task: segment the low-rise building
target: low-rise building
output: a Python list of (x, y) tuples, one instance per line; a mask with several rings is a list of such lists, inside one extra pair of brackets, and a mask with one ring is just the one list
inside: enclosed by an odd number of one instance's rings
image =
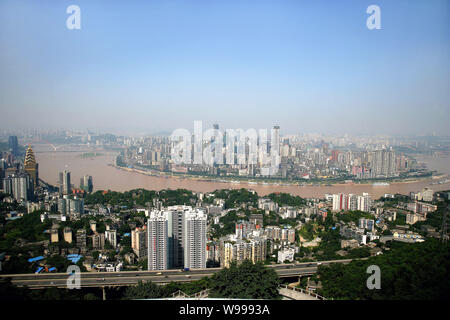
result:
[(293, 248), (284, 248), (278, 251), (278, 263), (283, 263), (286, 261), (293, 262), (294, 260), (295, 249)]

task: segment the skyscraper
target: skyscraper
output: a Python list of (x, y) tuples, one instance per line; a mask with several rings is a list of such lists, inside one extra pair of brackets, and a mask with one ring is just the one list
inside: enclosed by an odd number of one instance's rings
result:
[(38, 165), (36, 162), (33, 150), (32, 149), (30, 144), (27, 149), (25, 158), (24, 163), (24, 169), (30, 176), (30, 177), (33, 181), (34, 187), (38, 186), (39, 183), (38, 178), (39, 180), (38, 169)]
[(17, 136), (9, 136), (8, 142), (9, 144), (9, 150), (14, 157), (16, 157), (18, 154), (18, 141)]
[(275, 150), (279, 155), (280, 149), (280, 132), (279, 134), (280, 127), (277, 125), (276, 124), (273, 128), (272, 134), (271, 138), (272, 140), (271, 144), (272, 148), (275, 148)]
[(184, 257), (184, 267), (191, 269), (206, 268), (206, 228), (207, 215), (201, 210), (195, 209), (196, 210), (186, 211), (184, 215), (184, 233), (183, 237)]
[(193, 209), (188, 206), (179, 206), (174, 206), (168, 207), (168, 216), (169, 220), (168, 224), (169, 228), (169, 266), (173, 268), (184, 267), (184, 258), (183, 235), (183, 230), (184, 212)]
[(389, 150), (381, 149), (383, 150), (376, 150), (370, 155), (372, 160), (371, 163), (372, 174), (372, 178), (383, 177), (391, 177), (395, 175), (397, 171), (396, 166), (396, 160), (395, 151)]
[(81, 189), (88, 193), (92, 193), (93, 189), (93, 185), (92, 176), (86, 175), (80, 179), (80, 189)]
[(65, 195), (70, 195), (71, 191), (71, 187), (70, 172), (66, 170), (63, 170), (65, 171), (59, 173), (59, 190), (60, 194)]
[(24, 172), (20, 172), (22, 173), (13, 174), (9, 176), (3, 180), (3, 188), (4, 192), (13, 196), (18, 202), (32, 200), (34, 192), (33, 183), (32, 183), (29, 175)]
[(168, 235), (168, 213), (159, 211), (152, 211), (147, 222), (148, 242), (148, 270), (164, 270), (168, 269), (169, 246)]

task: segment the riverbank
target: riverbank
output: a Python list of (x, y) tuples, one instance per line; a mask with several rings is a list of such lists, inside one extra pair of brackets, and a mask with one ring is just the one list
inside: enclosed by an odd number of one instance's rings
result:
[(202, 175), (166, 172), (156, 170), (132, 168), (110, 164), (110, 166), (120, 170), (142, 174), (149, 176), (162, 177), (168, 177), (178, 179), (190, 179), (196, 181), (213, 182), (237, 184), (241, 184), (273, 186), (333, 186), (350, 185), (354, 184), (359, 185), (366, 185), (381, 186), (393, 184), (406, 183), (429, 182), (439, 179), (443, 179), (449, 176), (443, 174), (429, 175), (421, 177), (403, 178), (380, 179), (366, 180), (348, 180), (340, 182), (335, 182), (331, 180), (315, 181), (310, 182), (308, 181), (303, 182), (282, 180), (272, 180), (260, 179), (256, 180), (248, 177), (206, 177)]
[[(407, 195), (411, 192), (421, 191), (424, 187), (429, 187), (436, 191), (446, 190), (450, 189), (450, 182), (437, 185), (431, 185), (431, 181), (439, 181), (435, 179), (412, 179), (406, 182), (395, 182), (388, 185), (380, 185), (351, 183), (333, 184), (315, 184), (304, 185), (283, 183), (279, 184), (273, 182), (264, 184), (250, 181), (230, 181), (223, 179), (219, 181), (212, 181), (208, 178), (202, 177), (193, 178), (169, 173), (162, 175), (152, 172), (129, 168), (117, 168), (115, 163), (117, 152), (105, 150), (89, 150), (93, 151), (99, 151), (104, 155), (91, 158), (76, 157), (78, 152), (66, 151), (51, 151), (42, 148), (36, 151), (36, 159), (39, 164), (39, 172), (40, 178), (53, 185), (58, 185), (59, 172), (66, 170), (71, 171), (71, 180), (77, 183), (85, 174), (93, 177), (94, 190), (109, 190), (122, 192), (141, 188), (149, 190), (177, 189), (181, 188), (203, 193), (210, 192), (220, 189), (236, 189), (243, 188), (255, 190), (259, 195), (264, 196), (274, 192), (281, 192), (288, 193), (306, 198), (323, 198), (325, 194), (332, 194), (337, 192), (360, 194), (367, 192), (374, 198), (378, 198), (387, 193), (393, 194), (398, 193)], [(86, 153), (83, 149), (78, 154)], [(444, 171), (445, 175), (450, 172), (450, 167), (448, 172)], [(441, 163), (445, 167), (445, 160)], [(429, 168), (434, 170), (434, 166)]]

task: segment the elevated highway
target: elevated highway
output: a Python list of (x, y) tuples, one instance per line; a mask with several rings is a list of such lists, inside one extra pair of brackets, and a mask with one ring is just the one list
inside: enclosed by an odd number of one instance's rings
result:
[[(165, 284), (173, 281), (178, 282), (193, 281), (198, 280), (204, 277), (209, 277), (222, 269), (220, 268), (208, 268), (206, 269), (197, 269), (188, 271), (184, 271), (176, 269), (172, 270), (156, 271), (132, 271), (110, 272), (84, 272), (80, 274), (80, 283), (81, 287), (105, 287), (134, 285), (141, 281), (151, 281), (158, 284)], [(12, 283), (17, 286), (22, 287), (26, 286), (31, 289), (39, 289), (52, 287), (63, 288), (67, 288), (68, 273), (45, 273), (43, 274), (12, 274), (0, 275), (0, 279), (10, 278)], [(339, 260), (316, 262), (269, 265), (267, 267), (272, 268), (276, 271), (279, 277), (293, 277), (313, 275), (317, 270), (319, 265), (326, 265), (332, 263), (349, 263), (352, 259)]]

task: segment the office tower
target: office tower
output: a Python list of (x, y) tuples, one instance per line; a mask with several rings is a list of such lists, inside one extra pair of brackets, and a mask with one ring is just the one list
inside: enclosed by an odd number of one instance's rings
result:
[(192, 269), (202, 268), (206, 268), (206, 227), (207, 215), (202, 211), (198, 209), (185, 212), (184, 219), (184, 233), (183, 237), (184, 255), (184, 267)]
[(117, 231), (115, 230), (106, 230), (105, 233), (105, 237), (108, 242), (115, 248), (117, 247)]
[(88, 193), (92, 193), (93, 189), (93, 185), (92, 176), (86, 175), (80, 179), (80, 189), (81, 189)]
[(9, 150), (14, 157), (16, 157), (18, 154), (18, 141), (17, 136), (9, 136), (8, 142), (9, 144)]
[(64, 240), (65, 242), (72, 243), (72, 231), (70, 227), (65, 227), (63, 230)]
[(164, 270), (168, 269), (169, 246), (168, 235), (168, 213), (159, 211), (152, 211), (147, 222), (148, 240), (148, 270)]
[(131, 244), (133, 251), (136, 255), (138, 259), (140, 259), (146, 256), (147, 256), (147, 228), (148, 227), (144, 226), (141, 228), (135, 228), (137, 229), (131, 231)]
[(280, 135), (279, 131), (280, 127), (277, 125), (276, 124), (273, 128), (272, 135), (272, 148), (275, 148), (275, 150), (279, 155), (280, 149)]
[(33, 181), (34, 187), (38, 186), (39, 183), (38, 166), (35, 159), (34, 153), (30, 145), (29, 145), (27, 149), (25, 158), (24, 163), (24, 169), (30, 176), (30, 177)]
[(71, 191), (71, 185), (70, 172), (66, 170), (63, 170), (65, 171), (59, 173), (59, 190), (60, 194), (65, 195), (70, 195)]

